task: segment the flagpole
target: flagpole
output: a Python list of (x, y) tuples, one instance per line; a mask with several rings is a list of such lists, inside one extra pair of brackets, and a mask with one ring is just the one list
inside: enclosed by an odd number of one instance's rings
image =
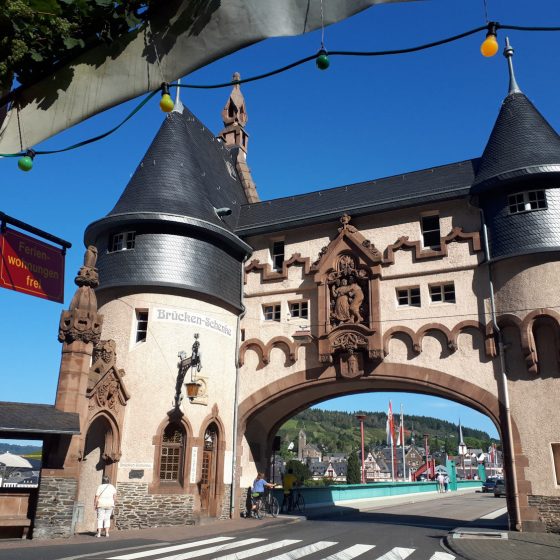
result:
[(392, 405), (391, 400), (389, 404), (390, 416), (390, 420), (389, 424), (391, 444), (391, 456), (392, 478), (392, 482), (395, 482), (395, 478), (394, 445), (394, 425), (392, 409)]
[(401, 440), (402, 447), (403, 467), (403, 481), (406, 481), (407, 477), (406, 476), (406, 470), (405, 447), (405, 432), (404, 427), (403, 406), (401, 402), (401, 420), (400, 424)]

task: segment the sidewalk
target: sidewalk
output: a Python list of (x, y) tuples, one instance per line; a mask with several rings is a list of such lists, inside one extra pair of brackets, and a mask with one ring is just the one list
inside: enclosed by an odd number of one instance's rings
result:
[(444, 540), (445, 546), (451, 553), (466, 560), (479, 560), (483, 559), (502, 560), (558, 560), (560, 556), (560, 535), (548, 533), (520, 532), (489, 530), (483, 528), (467, 527), (455, 529)]
[(260, 520), (252, 518), (246, 518), (218, 520), (212, 520), (204, 524), (156, 527), (142, 529), (118, 530), (113, 530), (108, 538), (95, 539), (95, 532), (78, 534), (68, 538), (63, 538), (43, 540), (32, 540), (14, 539), (0, 540), (0, 551), (9, 549), (34, 548), (50, 546), (72, 545), (96, 542), (120, 542), (135, 539), (141, 539), (148, 542), (161, 543), (170, 542), (243, 531), (251, 531), (258, 527), (296, 523), (305, 520), (305, 518), (285, 515), (280, 515), (276, 518), (267, 517)]

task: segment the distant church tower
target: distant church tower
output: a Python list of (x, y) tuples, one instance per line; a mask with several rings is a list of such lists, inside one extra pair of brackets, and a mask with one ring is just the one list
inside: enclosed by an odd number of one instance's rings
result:
[(301, 461), (303, 460), (303, 455), (304, 449), (307, 443), (306, 440), (306, 435), (305, 430), (301, 429), (298, 436), (298, 460)]

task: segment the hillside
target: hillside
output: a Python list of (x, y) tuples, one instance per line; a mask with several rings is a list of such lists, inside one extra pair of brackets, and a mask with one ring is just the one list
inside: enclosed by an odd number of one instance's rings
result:
[[(297, 451), (299, 429), (304, 429), (307, 437), (307, 443), (312, 443), (323, 451), (348, 453), (354, 449), (358, 449), (361, 445), (359, 422), (355, 418), (356, 414), (364, 414), (364, 441), (367, 449), (386, 444), (386, 426), (387, 416), (385, 412), (351, 412), (328, 411), (317, 409), (308, 409), (291, 418), (279, 429), (278, 434), (281, 438), (283, 452), (287, 452), (287, 448), (290, 442), (294, 442), (294, 451)], [(414, 427), (415, 444), (423, 448), (423, 434), (429, 434), (430, 448), (433, 451), (444, 449), (450, 454), (456, 454), (458, 446), (458, 425), (447, 421), (431, 417), (409, 415), (405, 417), (406, 443), (410, 444), (411, 438), (410, 428)], [(493, 440), (486, 432), (462, 426), (464, 442), (470, 447), (486, 450)]]
[(7, 452), (14, 454), (21, 455), (31, 455), (40, 458), (41, 454), (41, 447), (34, 445), (24, 445), (12, 444), (0, 442), (0, 454)]

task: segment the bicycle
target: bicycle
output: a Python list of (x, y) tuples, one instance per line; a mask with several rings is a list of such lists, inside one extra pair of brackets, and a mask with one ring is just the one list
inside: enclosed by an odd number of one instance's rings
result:
[(264, 498), (261, 503), (261, 509), (263, 516), (267, 514), (273, 517), (277, 517), (279, 513), (280, 508), (278, 500), (274, 496), (271, 490), (267, 489), (264, 494)]
[(294, 494), (291, 501), (292, 507), (292, 511), (298, 511), (302, 516), (305, 512), (305, 501), (303, 496), (300, 491), (299, 487), (294, 489)]
[(256, 506), (251, 511), (254, 518), (261, 519), (268, 514), (274, 517), (278, 516), (280, 508), (278, 501), (273, 495), (271, 491), (267, 489), (263, 494), (259, 494), (258, 496), (251, 499), (252, 505)]

